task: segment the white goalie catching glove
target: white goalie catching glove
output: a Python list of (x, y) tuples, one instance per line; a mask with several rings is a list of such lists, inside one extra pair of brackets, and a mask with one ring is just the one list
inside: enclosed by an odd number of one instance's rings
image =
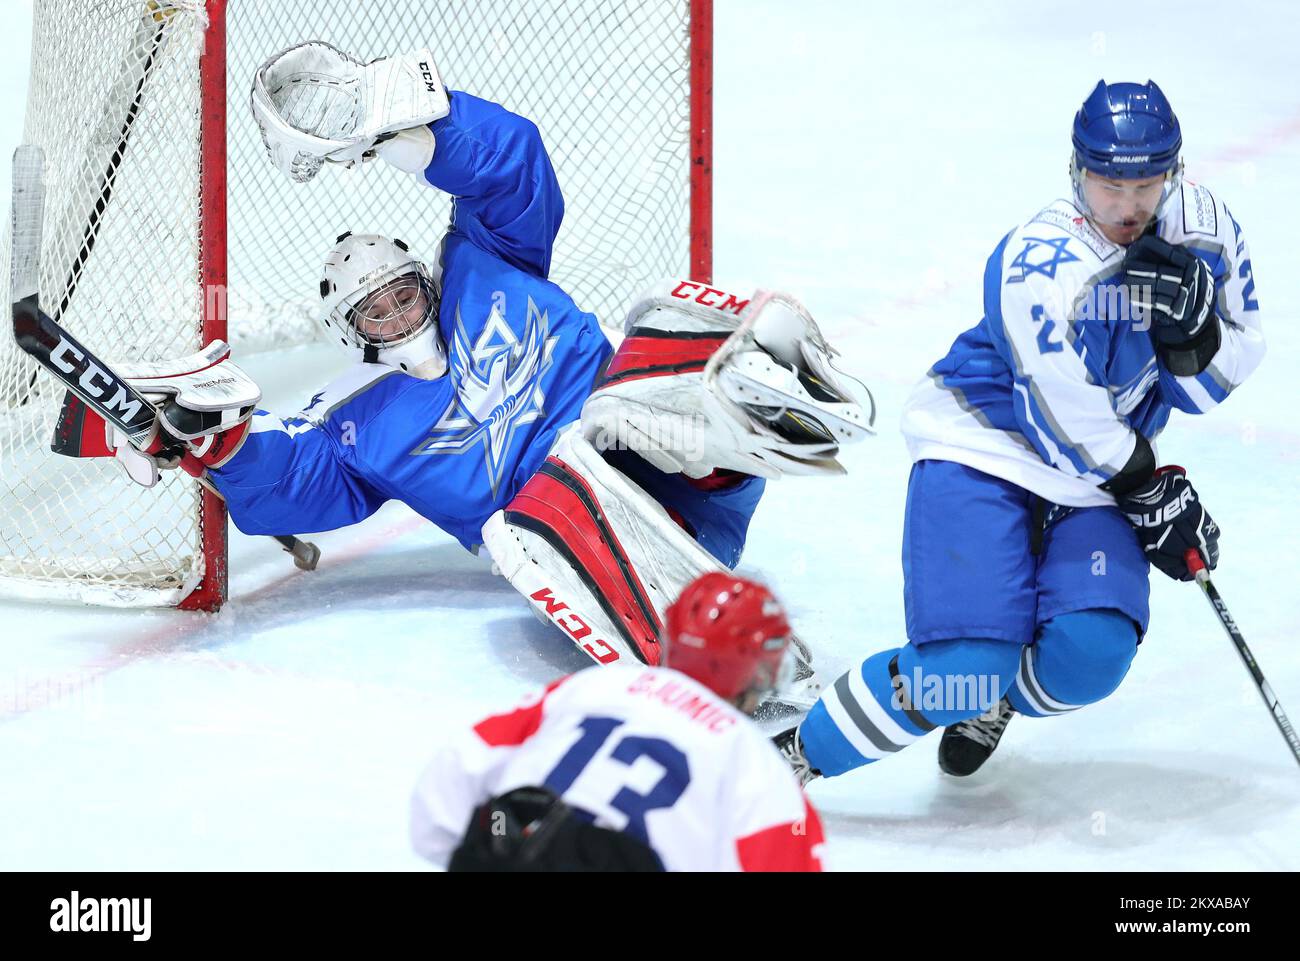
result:
[(220, 340), (212, 342), (202, 351), (180, 359), (150, 364), (114, 365), (124, 378), (160, 409), (152, 436), (138, 449), (127, 442), (127, 438), (106, 422), (106, 442), (130, 479), (144, 487), (153, 487), (159, 480), (160, 470), (179, 467), (198, 478), (208, 469), (222, 466), (241, 448), (250, 427), (249, 423), (262, 392), (250, 377), (229, 359), (230, 347)]
[(275, 54), (256, 69), (250, 103), (272, 161), (286, 176), (299, 183), (312, 179), (327, 160), (351, 166), (377, 155), (406, 172), (421, 172), (432, 159), (436, 141), (427, 124), (450, 114), (450, 102), (431, 51), (426, 49), (364, 63), (323, 41), (308, 41)]
[(667, 281), (657, 286), (632, 309), (625, 324), (626, 337), (581, 413), (584, 433), (597, 449), (629, 448), (661, 470), (699, 478), (719, 468), (762, 477), (845, 473), (837, 458), (841, 445), (857, 442), (873, 433), (874, 403), (866, 387), (833, 367), (834, 353), (805, 307), (788, 294), (757, 291), (749, 300), (691, 281)]

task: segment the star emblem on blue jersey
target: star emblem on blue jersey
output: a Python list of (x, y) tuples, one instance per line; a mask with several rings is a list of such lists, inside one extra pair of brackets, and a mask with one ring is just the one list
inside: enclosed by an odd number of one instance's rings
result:
[(511, 442), (517, 430), (543, 416), (545, 397), (540, 381), (552, 362), (552, 354), (558, 338), (550, 337), (547, 313), (539, 310), (530, 296), (527, 303), (527, 315), (522, 339), (516, 335), (495, 306), (473, 346), (468, 340), (458, 303), (449, 353), (448, 371), (456, 392), (452, 401), (433, 427), (429, 436), (412, 451), (411, 455), (460, 454), (482, 444), (486, 470), (493, 495), (497, 495)]
[(1070, 238), (1066, 237), (1046, 239), (1026, 237), (1024, 248), (1012, 262), (1010, 266), (1013, 270), (1019, 268), (1020, 272), (1019, 276), (1013, 274), (1007, 278), (1007, 284), (1024, 282), (1030, 273), (1040, 273), (1053, 280), (1058, 266), (1067, 263), (1081, 260), (1067, 248)]

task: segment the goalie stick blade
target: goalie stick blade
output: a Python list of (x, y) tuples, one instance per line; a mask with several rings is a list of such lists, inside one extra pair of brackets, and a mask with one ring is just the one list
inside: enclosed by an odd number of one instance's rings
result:
[(65, 391), (50, 446), (51, 452), (73, 458), (113, 457), (115, 452), (108, 442), (104, 422), (78, 397), (70, 391)]
[(152, 431), (156, 411), (144, 397), (40, 309), (39, 296), (39, 270), (44, 208), (44, 154), (39, 146), (23, 145), (15, 151), (13, 162), (13, 238), (11, 256), (12, 319), (15, 340), (22, 350), (34, 358), (95, 412), (121, 430), (134, 445), (144, 442)]

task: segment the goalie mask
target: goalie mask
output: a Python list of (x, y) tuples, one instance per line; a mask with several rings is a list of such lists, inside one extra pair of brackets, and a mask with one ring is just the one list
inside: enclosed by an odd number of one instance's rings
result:
[(445, 374), (447, 364), (445, 347), (439, 335), (437, 322), (440, 300), (437, 278), (430, 268), (410, 254), (406, 243), (376, 235), (348, 233), (342, 234), (326, 259), (320, 290), (322, 301), (322, 322), (344, 347), (362, 350), (363, 360), (385, 364), (425, 380), (433, 380)]

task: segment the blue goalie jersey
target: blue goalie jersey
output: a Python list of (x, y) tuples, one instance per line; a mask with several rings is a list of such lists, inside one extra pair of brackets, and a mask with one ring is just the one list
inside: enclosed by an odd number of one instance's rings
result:
[(473, 550), (479, 543), (482, 523), (508, 502), (543, 462), (559, 431), (575, 419), (612, 350), (594, 315), (581, 311), (564, 291), (548, 280), (552, 246), (563, 216), (563, 198), (536, 125), (497, 105), (461, 92), (452, 92), (450, 115), (429, 125), (436, 138), (435, 156), (423, 175), (429, 184), (455, 197), (453, 223), (440, 250), (441, 302), (438, 323), (448, 350), (448, 375), (426, 382), (384, 365), (359, 363), (315, 395), (302, 413), (284, 420), (259, 409), (243, 447), (224, 467), (209, 472), (239, 530), (253, 534), (284, 534), (335, 529), (363, 520), (390, 498), (402, 501)]
[(961, 336), (911, 393), (903, 411), (902, 428), (914, 461), (930, 459), (953, 461), (1009, 481), (1057, 504), (1082, 507), (1114, 504), (1114, 498), (1099, 487), (1119, 472), (1135, 449), (1137, 432), (1152, 441), (1165, 426), (1173, 408), (1198, 415), (1216, 406), (1257, 367), (1265, 352), (1249, 252), (1240, 227), (1225, 205), (1206, 188), (1186, 181), (1154, 227), (1169, 243), (1185, 245), (1208, 265), (1215, 282), (1215, 312), (1221, 327), (1220, 347), (1202, 373), (1176, 377), (1158, 362), (1149, 328), (1124, 299), (1121, 268), (1125, 249), (1106, 240), (1070, 201), (1059, 200), (1004, 237), (988, 260), (983, 281), (984, 318)]

